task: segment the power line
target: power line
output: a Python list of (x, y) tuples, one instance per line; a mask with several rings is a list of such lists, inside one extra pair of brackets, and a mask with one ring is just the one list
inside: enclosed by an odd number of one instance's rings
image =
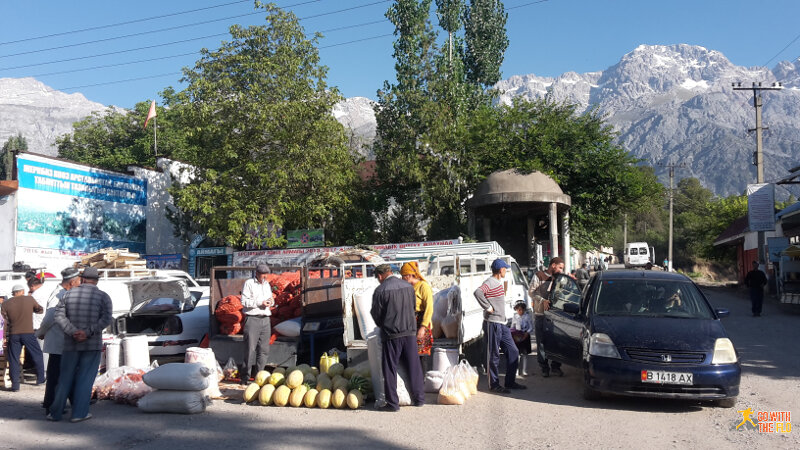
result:
[[(160, 57), (143, 59), (132, 61), (94, 66), (83, 68), (52, 72), (29, 75), (34, 78), (80, 72), (135, 64), (175, 58), (193, 55), (198, 53), (198, 51)], [(319, 31), (323, 33), (339, 31), (386, 22), (386, 19), (382, 20), (351, 25), (333, 28)], [(381, 35), (363, 39), (361, 40), (369, 40), (387, 36), (389, 35)], [(319, 48), (325, 48), (343, 45), (346, 43), (339, 43), (328, 46)]]
[[(89, 55), (59, 60), (40, 63), (35, 63), (11, 67), (0, 68), (0, 70), (11, 70), (51, 64), (67, 62), (125, 53), (136, 51), (161, 47), (215, 37), (227, 36), (228, 32), (219, 34), (208, 35), (195, 38), (169, 42), (147, 46), (134, 48), (99, 54)], [(369, 3), (341, 9), (317, 14), (300, 18), (297, 19), (299, 21), (336, 14), (388, 2), (389, 0), (382, 0)], [(289, 5), (293, 7), (298, 5)], [(299, 4), (309, 3), (304, 2)]]
[(799, 39), (800, 39), (800, 34), (799, 34), (793, 39), (784, 47), (764, 64), (765, 67), (793, 44)]
[(185, 11), (155, 16), (110, 24), (103, 25), (76, 30), (62, 32), (10, 41), (0, 43), (0, 46), (29, 41), (78, 33), (103, 29), (147, 21), (197, 12), (242, 3), (249, 3), (253, 0), (241, 0), (233, 2)]
[(60, 60), (41, 63), (36, 63), (12, 67), (0, 68), (0, 70), (10, 70), (45, 65), (80, 60), (125, 53), (136, 51), (161, 47), (183, 43), (205, 39), (215, 37), (227, 36), (229, 33), (220, 33), (218, 34), (210, 35), (159, 44), (111, 52), (64, 59)]
[[(125, 79), (93, 84), (60, 88), (51, 88), (44, 90), (44, 92), (51, 92), (62, 91), (108, 85), (117, 84), (147, 79), (158, 78), (167, 76), (180, 74), (180, 72), (169, 72), (169, 73)], [(376, 36), (349, 41), (333, 44), (319, 48), (328, 48), (351, 44), (385, 37), (394, 35), (392, 34), (385, 34)], [(31, 95), (41, 93), (42, 91), (34, 91), (30, 92), (17, 94), (20, 95)]]
[(542, 3), (549, 1), (547, 0), (537, 0), (539, 1), (535, 1), (507, 8), (504, 9), (506, 10), (511, 10), (524, 7)]
[[(256, 15), (263, 14), (263, 10), (254, 12), (215, 19), (174, 26), (153, 30), (106, 38), (65, 45), (4, 55), (0, 55), (0, 59), (4, 58), (44, 52), (49, 51), (81, 46), (97, 43), (105, 42), (133, 37), (153, 34), (201, 25)], [(310, 0), (291, 5), (287, 5), (286, 8), (299, 6), (320, 1), (318, 0)]]

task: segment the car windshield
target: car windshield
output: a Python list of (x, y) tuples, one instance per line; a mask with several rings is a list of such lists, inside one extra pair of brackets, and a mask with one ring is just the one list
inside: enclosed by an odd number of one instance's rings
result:
[(713, 318), (713, 314), (708, 305), (695, 285), (690, 282), (679, 282), (662, 280), (632, 279), (630, 280), (603, 280), (598, 289), (594, 306), (594, 313), (599, 315), (662, 317), (708, 319)]

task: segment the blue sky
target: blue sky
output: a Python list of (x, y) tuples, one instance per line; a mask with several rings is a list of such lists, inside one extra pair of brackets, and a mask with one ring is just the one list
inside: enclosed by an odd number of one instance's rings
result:
[[(254, 14), (252, 1), (216, 0), (133, 1), (6, 1), (0, 2), (0, 77), (35, 77), (52, 88), (84, 94), (89, 100), (125, 107), (154, 98), (168, 85), (180, 89), (180, 68), (193, 65), (201, 47), (214, 48), (224, 39), (230, 24), (263, 24), (263, 15)], [(504, 77), (532, 73), (542, 76), (556, 76), (567, 71), (585, 72), (606, 69), (640, 44), (667, 44), (686, 43), (720, 51), (736, 65), (773, 67), (779, 60), (794, 60), (800, 57), (800, 0), (762, 0), (758, 2), (735, 0), (505, 0), (509, 16), (507, 26), (510, 43), (502, 69)], [(337, 86), (345, 97), (362, 96), (373, 98), (386, 79), (393, 80), (392, 38), (393, 27), (383, 15), (392, 2), (371, 0), (281, 0), (276, 3), (295, 12), (307, 32), (322, 31), (325, 36), (320, 42), (321, 62), (329, 67), (328, 84)], [(73, 31), (130, 21), (138, 22), (79, 32)], [(140, 20), (158, 16), (155, 20)]]

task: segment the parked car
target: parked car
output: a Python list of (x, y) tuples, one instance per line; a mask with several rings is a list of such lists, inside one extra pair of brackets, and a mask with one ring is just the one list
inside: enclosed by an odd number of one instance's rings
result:
[(187, 348), (199, 345), (202, 340), (209, 332), (208, 304), (209, 300), (207, 288), (190, 286), (186, 280), (176, 278), (150, 277), (136, 280), (127, 280), (122, 283), (128, 290), (130, 302), (128, 312), (117, 317), (112, 325), (112, 332), (121, 337), (140, 335), (147, 335), (151, 356), (172, 356), (184, 354)]
[(595, 399), (605, 393), (633, 396), (712, 400), (722, 407), (733, 407), (739, 392), (741, 371), (738, 355), (720, 320), (730, 314), (727, 309), (713, 309), (699, 288), (686, 276), (675, 273), (630, 270), (600, 272), (593, 276), (583, 295), (573, 278), (559, 274), (550, 289), (551, 309), (546, 312), (543, 345), (548, 358), (583, 369), (583, 394), (586, 399)]

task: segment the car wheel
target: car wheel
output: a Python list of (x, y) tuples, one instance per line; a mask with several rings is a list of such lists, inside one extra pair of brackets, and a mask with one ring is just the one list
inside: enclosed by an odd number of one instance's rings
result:
[(590, 401), (598, 401), (601, 397), (601, 393), (596, 390), (590, 387), (587, 382), (584, 382), (583, 387), (583, 399)]
[(737, 397), (731, 397), (729, 398), (721, 399), (714, 402), (716, 406), (723, 408), (732, 408), (736, 405), (737, 401)]

